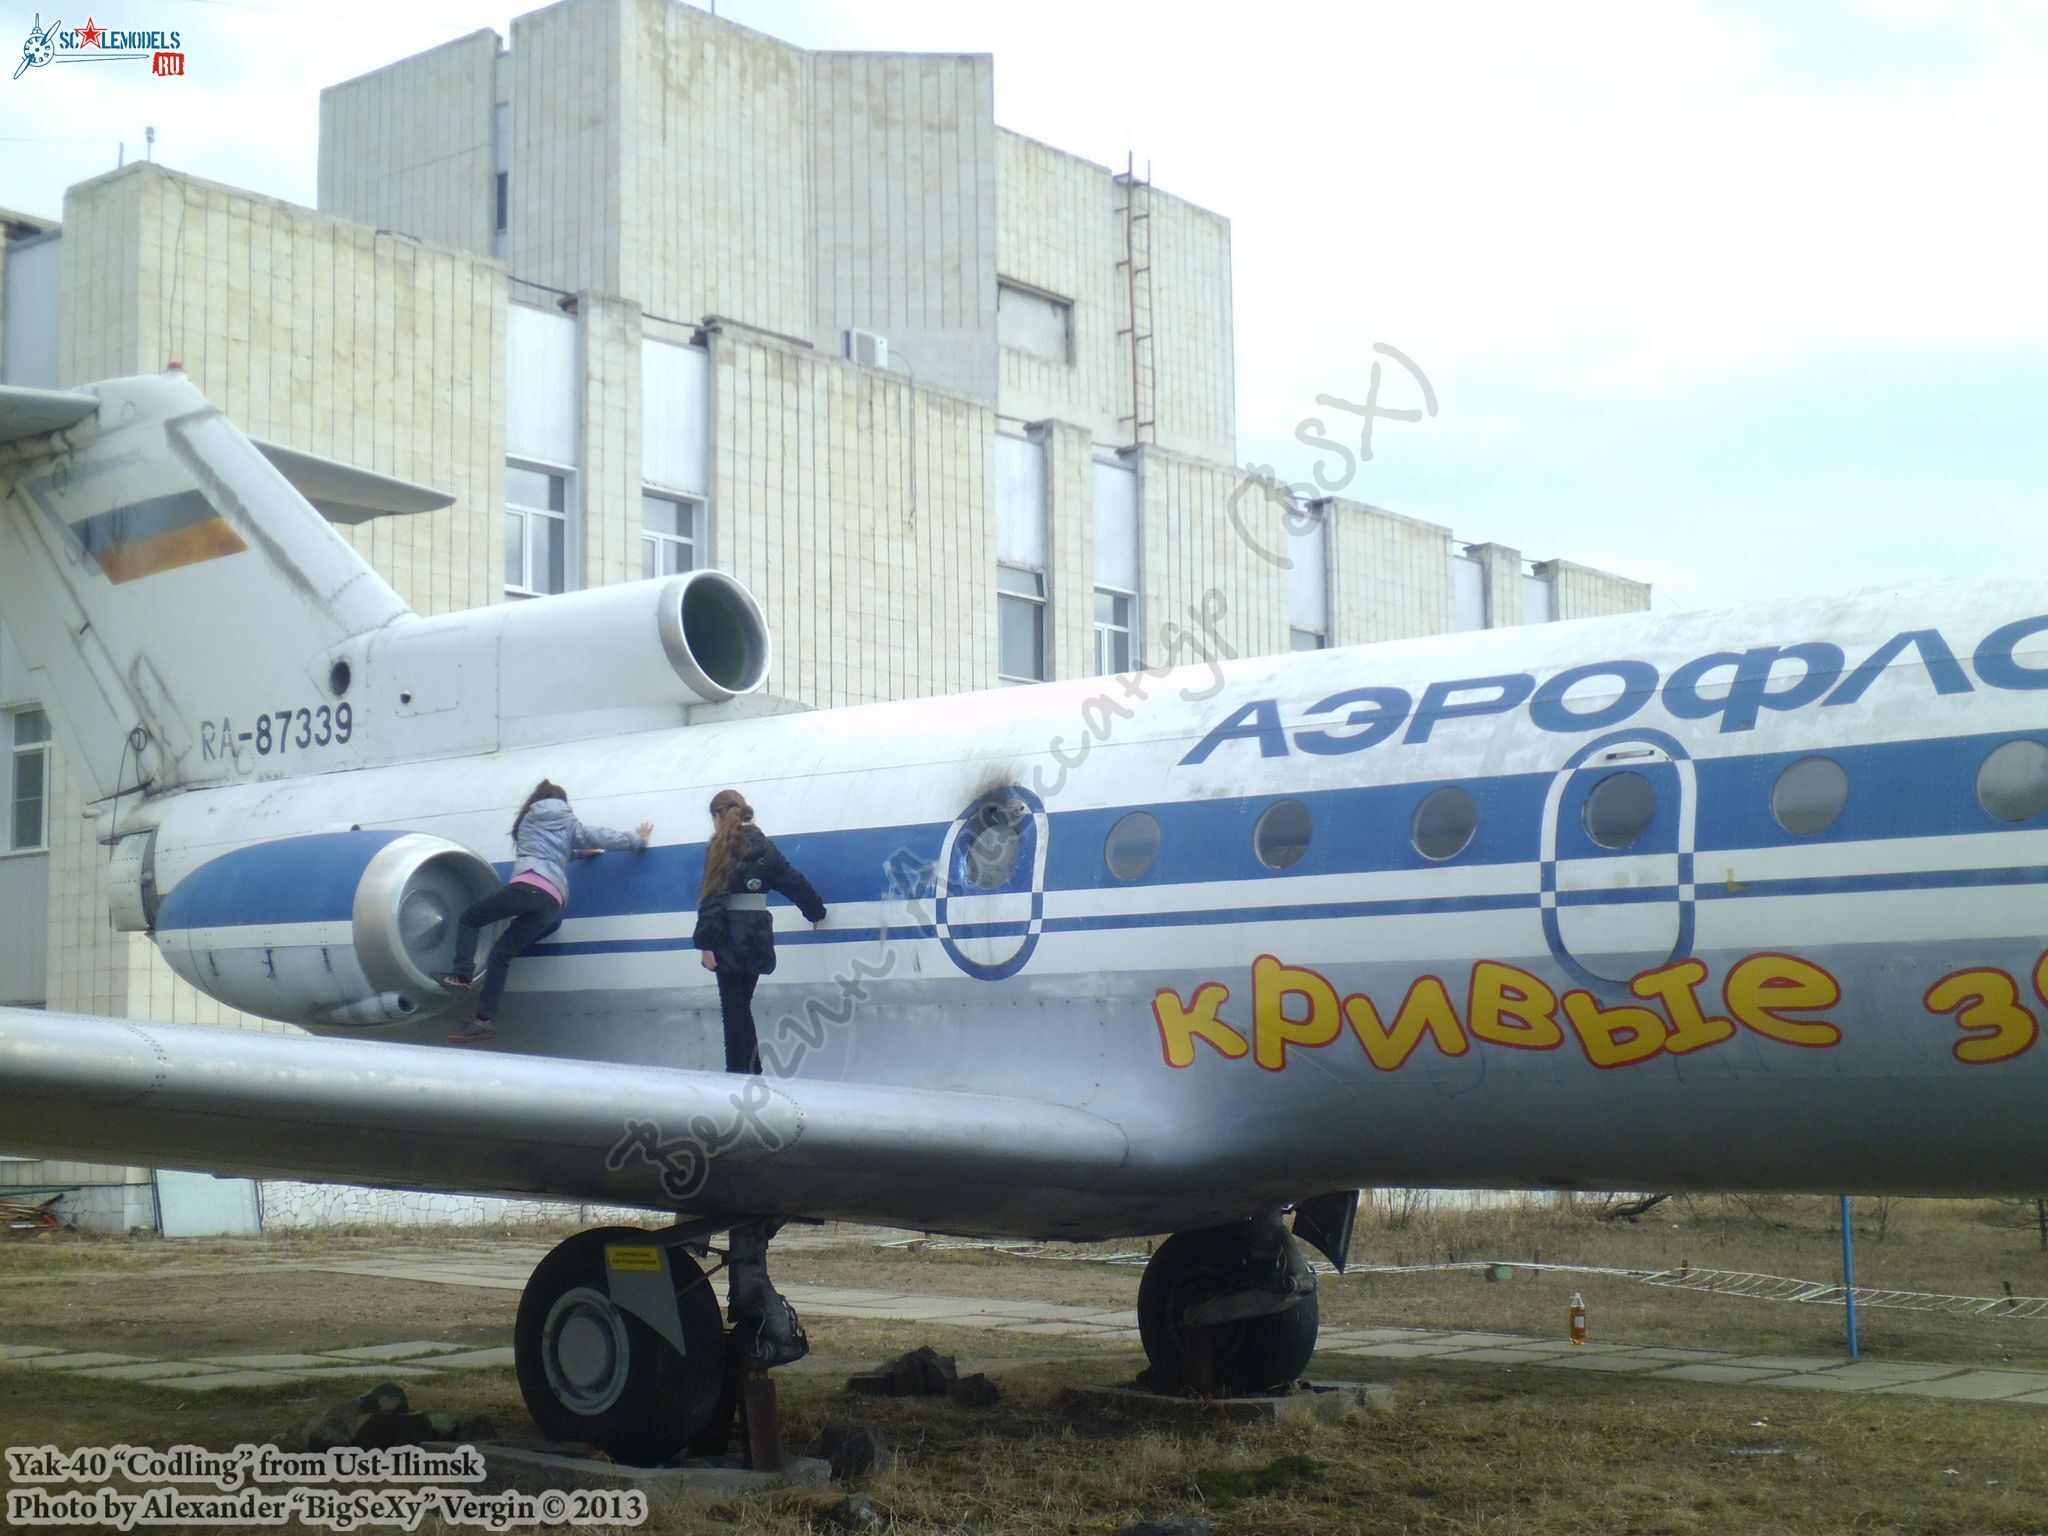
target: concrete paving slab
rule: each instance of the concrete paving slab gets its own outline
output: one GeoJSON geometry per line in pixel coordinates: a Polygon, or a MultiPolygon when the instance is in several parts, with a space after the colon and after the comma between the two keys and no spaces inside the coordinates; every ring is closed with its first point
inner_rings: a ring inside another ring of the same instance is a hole
{"type": "Polygon", "coordinates": [[[321,1355],[309,1354],[282,1353],[278,1354],[251,1354],[195,1358],[195,1363],[229,1369],[259,1370],[320,1368],[336,1364],[334,1360],[321,1355]]]}
{"type": "Polygon", "coordinates": [[[1671,1366],[1656,1373],[1658,1380],[1672,1379],[1727,1384],[1743,1384],[1759,1381],[1773,1381],[1783,1376],[1784,1372],[1762,1367],[1714,1363],[1692,1363],[1671,1366]]]}
{"type": "Polygon", "coordinates": [[[432,1371],[418,1364],[389,1362],[355,1363],[326,1360],[318,1368],[308,1367],[295,1372],[309,1379],[344,1379],[365,1378],[396,1381],[430,1375],[432,1371]]]}
{"type": "Polygon", "coordinates": [[[1541,1358],[1521,1351],[1505,1348],[1472,1348],[1444,1354],[1440,1358],[1459,1362],[1486,1363],[1497,1363],[1509,1365],[1532,1365],[1540,1362],[1541,1358]]]}
{"type": "Polygon", "coordinates": [[[1375,1342],[1405,1342],[1437,1340],[1447,1336],[1444,1330],[1417,1329],[1390,1327],[1375,1327],[1352,1331],[1375,1342]]]}
{"type": "Polygon", "coordinates": [[[1725,1352],[1707,1350],[1651,1346],[1625,1346],[1625,1352],[1635,1356],[1662,1360],[1672,1363],[1710,1363],[1723,1361],[1727,1358],[1725,1352]]]}
{"type": "Polygon", "coordinates": [[[1610,1354],[1627,1352],[1624,1346],[1609,1344],[1572,1345],[1569,1341],[1562,1342],[1529,1340],[1500,1347],[1529,1359],[1565,1358],[1581,1354],[1610,1354]]]}
{"type": "Polygon", "coordinates": [[[513,1366],[515,1362],[515,1352],[511,1346],[502,1346],[415,1359],[409,1363],[424,1372],[485,1369],[513,1366]]]}
{"type": "Polygon", "coordinates": [[[2037,1390],[2044,1385],[2043,1378],[2031,1373],[1973,1370],[1953,1377],[1900,1384],[1888,1390],[1897,1394],[1980,1401],[1996,1401],[2010,1399],[2030,1390],[2037,1390]]]}
{"type": "Polygon", "coordinates": [[[1855,1393],[1890,1390],[1858,1379],[1842,1377],[1831,1371],[1789,1372],[1773,1379],[1773,1385],[1809,1390],[1855,1393]]]}
{"type": "Polygon", "coordinates": [[[140,1381],[164,1381],[222,1373],[220,1367],[182,1361],[156,1361],[125,1365],[94,1367],[81,1370],[76,1374],[106,1379],[140,1381]]]}
{"type": "Polygon", "coordinates": [[[1749,1366],[1787,1372],[1801,1372],[1827,1369],[1849,1363],[1841,1356],[1817,1357],[1759,1354],[1727,1357],[1725,1363],[1738,1366],[1749,1366]]]}
{"type": "Polygon", "coordinates": [[[1856,1382],[1867,1387],[1887,1387],[1955,1375],[1966,1368],[1961,1366],[1894,1361],[1865,1360],[1833,1366],[1820,1374],[1856,1382]]]}
{"type": "Polygon", "coordinates": [[[53,1347],[0,1344],[0,1364],[34,1357],[61,1353],[53,1347]]]}
{"type": "Polygon", "coordinates": [[[2048,1390],[2041,1391],[2028,1391],[2008,1400],[2016,1402],[2048,1406],[2048,1390]]]}
{"type": "Polygon", "coordinates": [[[1341,1351],[1347,1355],[1377,1358],[1438,1358],[1443,1356],[1444,1350],[1435,1343],[1390,1341],[1390,1342],[1365,1345],[1341,1351]]]}
{"type": "Polygon", "coordinates": [[[1496,1347],[1527,1342],[1527,1336],[1475,1331],[1463,1331],[1438,1336],[1437,1342],[1447,1348],[1473,1348],[1496,1347]]]}
{"type": "Polygon", "coordinates": [[[69,1370],[121,1364],[148,1363],[144,1357],[105,1352],[89,1351],[88,1352],[50,1353],[16,1359],[6,1363],[19,1367],[40,1370],[69,1370]]]}
{"type": "Polygon", "coordinates": [[[405,1341],[400,1342],[329,1351],[323,1351],[324,1355],[333,1358],[363,1360],[402,1360],[420,1356],[457,1353],[465,1347],[458,1343],[427,1341],[405,1341]]]}

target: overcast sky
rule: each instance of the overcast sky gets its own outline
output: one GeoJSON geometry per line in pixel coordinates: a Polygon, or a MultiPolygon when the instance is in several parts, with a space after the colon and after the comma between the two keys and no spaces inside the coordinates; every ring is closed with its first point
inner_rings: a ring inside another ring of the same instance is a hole
{"type": "MultiPolygon", "coordinates": [[[[1359,419],[1316,403],[1317,394],[1364,400],[1378,343],[1412,358],[1435,389],[1435,418],[1377,424],[1374,453],[1341,492],[1546,557],[1558,555],[1654,581],[1660,607],[1697,607],[1947,574],[2043,570],[2048,514],[2048,252],[2039,159],[2048,138],[2048,7],[2018,3],[1497,4],[1159,5],[720,0],[718,13],[810,48],[992,52],[1000,123],[1105,163],[1149,162],[1159,186],[1228,215],[1234,238],[1240,458],[1303,480],[1320,458],[1295,440],[1305,417],[1353,440],[1359,419]]],[[[165,164],[271,195],[314,202],[319,87],[483,26],[507,35],[513,8],[456,0],[260,6],[239,0],[41,4],[44,20],[180,29],[189,77],[154,81],[138,65],[50,66],[0,84],[0,205],[55,217],[67,184],[112,167],[119,139],[135,154],[150,123],[165,164]]],[[[10,60],[38,7],[4,0],[1,45],[10,60]]],[[[1419,406],[1415,381],[1387,361],[1380,405],[1419,406]]]]}

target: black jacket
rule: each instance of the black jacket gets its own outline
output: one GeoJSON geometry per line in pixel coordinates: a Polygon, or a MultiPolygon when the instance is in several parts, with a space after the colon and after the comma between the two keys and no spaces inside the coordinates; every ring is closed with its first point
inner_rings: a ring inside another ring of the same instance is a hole
{"type": "Polygon", "coordinates": [[[776,967],[772,914],[765,910],[728,911],[724,897],[729,894],[778,892],[795,904],[807,921],[818,922],[826,915],[826,906],[806,879],[756,826],[743,828],[740,858],[727,882],[726,891],[701,903],[693,939],[696,948],[712,953],[719,968],[760,975],[772,973],[776,967]]]}

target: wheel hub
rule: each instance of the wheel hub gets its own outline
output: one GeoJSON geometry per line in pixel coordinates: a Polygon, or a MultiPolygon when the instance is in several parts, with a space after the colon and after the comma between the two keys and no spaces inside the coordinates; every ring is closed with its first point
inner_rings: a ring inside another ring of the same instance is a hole
{"type": "Polygon", "coordinates": [[[565,1291],[552,1305],[543,1329],[541,1359],[550,1389],[563,1405],[586,1417],[600,1414],[617,1401],[626,1384],[630,1354],[623,1316],[607,1295],[586,1286],[565,1291]]]}

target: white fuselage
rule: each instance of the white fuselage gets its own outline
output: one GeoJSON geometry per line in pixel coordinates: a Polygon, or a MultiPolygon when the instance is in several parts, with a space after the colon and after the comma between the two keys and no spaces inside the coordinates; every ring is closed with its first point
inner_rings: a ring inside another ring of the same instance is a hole
{"type": "MultiPolygon", "coordinates": [[[[579,864],[561,930],[513,967],[499,1049],[696,1069],[722,1061],[716,993],[690,941],[711,794],[735,786],[831,907],[816,933],[777,900],[780,965],[754,1003],[769,1075],[1005,1095],[1095,1110],[1178,1139],[1177,1175],[1278,1197],[1371,1183],[1926,1190],[2033,1188],[2048,1144],[2039,1114],[2048,1056],[2031,1049],[2048,996],[2048,803],[2027,808],[2046,742],[2048,587],[2009,582],[1878,594],[1763,614],[1646,616],[1430,639],[924,701],[734,720],[536,748],[245,782],[176,797],[154,854],[163,892],[234,849],[362,829],[428,833],[508,865],[512,812],[538,778],[561,782],[586,822],[655,825],[654,848],[579,864]]],[[[348,943],[348,912],[307,910],[280,924],[257,892],[248,911],[156,936],[181,971],[204,988],[211,956],[348,943]]],[[[438,1040],[437,1020],[388,1026],[378,1038],[438,1040]]]]}

